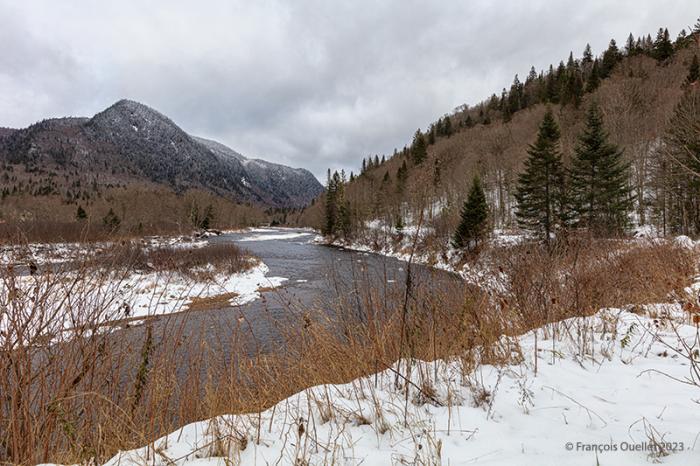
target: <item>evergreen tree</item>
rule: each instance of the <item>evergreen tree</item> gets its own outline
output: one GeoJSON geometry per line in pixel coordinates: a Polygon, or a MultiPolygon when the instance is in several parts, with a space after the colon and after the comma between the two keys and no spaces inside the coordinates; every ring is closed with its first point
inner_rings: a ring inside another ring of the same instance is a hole
{"type": "Polygon", "coordinates": [[[208,204],[204,211],[203,217],[202,218],[197,226],[202,229],[209,229],[214,220],[214,210],[212,204],[208,204]]]}
{"type": "Polygon", "coordinates": [[[442,126],[443,131],[443,135],[447,136],[449,138],[453,133],[452,125],[451,123],[451,119],[447,114],[444,118],[443,123],[443,128],[442,126]]]}
{"type": "Polygon", "coordinates": [[[485,235],[488,216],[488,208],[485,195],[479,177],[475,176],[467,199],[462,209],[460,223],[453,237],[452,244],[456,249],[461,249],[465,248],[470,249],[477,247],[479,242],[485,235]]]}
{"type": "Polygon", "coordinates": [[[670,58],[673,54],[674,50],[673,45],[670,39],[668,29],[659,29],[656,40],[653,45],[653,49],[652,54],[657,60],[661,62],[666,60],[670,58]]]}
{"type": "Polygon", "coordinates": [[[121,223],[121,219],[116,215],[112,208],[110,208],[107,214],[103,219],[103,223],[108,230],[113,232],[119,229],[121,223]]]}
{"type": "Polygon", "coordinates": [[[414,164],[418,165],[424,161],[427,157],[427,145],[424,137],[420,129],[416,131],[411,148],[411,153],[414,164]]]}
{"type": "Polygon", "coordinates": [[[396,177],[397,181],[397,193],[403,193],[408,176],[408,170],[407,165],[405,159],[397,171],[396,177]]]}
{"type": "Polygon", "coordinates": [[[334,178],[338,175],[336,171],[332,177],[329,169],[326,188],[325,209],[325,220],[323,232],[324,235],[332,235],[335,230],[338,216],[337,201],[337,186],[334,178]]]}
{"type": "Polygon", "coordinates": [[[548,241],[554,231],[564,226],[565,205],[564,196],[565,176],[559,148],[560,132],[551,110],[548,109],[540,126],[536,141],[530,145],[527,151],[529,156],[525,163],[525,171],[519,175],[517,190],[515,196],[517,203],[516,217],[520,226],[525,229],[531,231],[544,238],[548,241]]]}
{"type": "Polygon", "coordinates": [[[679,50],[685,48],[689,45],[690,45],[690,38],[687,33],[685,29],[682,29],[679,33],[674,45],[675,50],[679,50]]]}
{"type": "Polygon", "coordinates": [[[582,66],[585,68],[590,65],[592,65],[594,59],[592,51],[590,44],[586,44],[581,62],[582,66]]]}
{"type": "Polygon", "coordinates": [[[631,202],[628,171],[630,166],[623,160],[623,152],[608,141],[608,136],[604,129],[601,112],[597,105],[592,104],[587,114],[585,128],[577,144],[570,174],[570,199],[572,210],[571,214],[577,226],[587,228],[596,234],[613,234],[623,232],[627,225],[631,202]]]}
{"type": "Polygon", "coordinates": [[[685,82],[688,84],[692,84],[700,81],[700,64],[698,60],[698,56],[694,55],[693,59],[689,68],[689,72],[685,82]]]}
{"type": "Polygon", "coordinates": [[[598,88],[600,84],[600,80],[598,60],[596,59],[593,64],[590,74],[586,83],[586,92],[590,93],[594,91],[598,88]]]}
{"type": "Polygon", "coordinates": [[[632,56],[636,54],[636,48],[635,41],[634,37],[632,33],[630,33],[627,39],[627,41],[625,47],[625,54],[628,56],[632,56]]]}
{"type": "Polygon", "coordinates": [[[433,171],[433,187],[437,188],[440,184],[441,180],[441,167],[440,160],[439,158],[435,158],[434,162],[433,171]]]}
{"type": "Polygon", "coordinates": [[[79,205],[76,212],[76,219],[79,220],[83,220],[87,218],[87,214],[83,207],[79,205]]]}
{"type": "Polygon", "coordinates": [[[616,42],[613,38],[610,42],[608,49],[604,52],[601,64],[600,65],[600,74],[599,72],[601,78],[606,78],[610,76],[614,68],[621,59],[621,55],[617,46],[616,42]]]}
{"type": "Polygon", "coordinates": [[[551,64],[546,77],[546,81],[545,85],[546,91],[546,98],[547,102],[555,103],[559,103],[559,91],[556,74],[554,69],[551,64]]]}

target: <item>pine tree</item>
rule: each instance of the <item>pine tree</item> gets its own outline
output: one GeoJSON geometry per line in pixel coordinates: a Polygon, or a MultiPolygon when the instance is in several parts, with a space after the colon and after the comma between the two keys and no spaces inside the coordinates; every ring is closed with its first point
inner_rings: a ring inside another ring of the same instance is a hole
{"type": "Polygon", "coordinates": [[[413,142],[411,148],[411,153],[414,164],[418,165],[424,161],[427,157],[427,147],[425,139],[421,131],[417,130],[414,136],[413,142]]]}
{"type": "Polygon", "coordinates": [[[456,249],[461,249],[466,248],[471,250],[473,247],[477,247],[480,240],[485,236],[486,226],[486,222],[488,218],[488,208],[485,195],[478,176],[475,176],[467,199],[462,209],[460,223],[453,237],[452,244],[456,249]]]}
{"type": "Polygon", "coordinates": [[[629,166],[623,159],[623,152],[608,141],[608,136],[604,129],[601,112],[597,105],[592,104],[587,114],[586,126],[577,144],[570,174],[570,199],[572,210],[571,214],[577,226],[587,228],[596,234],[611,234],[622,233],[628,224],[628,214],[631,208],[629,181],[629,166]]]}
{"type": "Polygon", "coordinates": [[[79,205],[76,212],[76,219],[79,220],[83,220],[87,218],[87,214],[83,207],[79,205]]]}
{"type": "Polygon", "coordinates": [[[525,229],[531,231],[544,238],[548,241],[554,231],[564,226],[565,204],[564,197],[565,193],[564,189],[565,177],[559,148],[560,132],[551,110],[548,109],[540,126],[536,141],[530,145],[527,151],[529,157],[525,163],[525,171],[519,175],[517,190],[515,196],[517,203],[516,217],[520,226],[525,229]]]}
{"type": "Polygon", "coordinates": [[[688,84],[692,84],[700,81],[700,64],[698,60],[698,56],[694,55],[693,59],[689,68],[689,72],[685,82],[688,84]]]}

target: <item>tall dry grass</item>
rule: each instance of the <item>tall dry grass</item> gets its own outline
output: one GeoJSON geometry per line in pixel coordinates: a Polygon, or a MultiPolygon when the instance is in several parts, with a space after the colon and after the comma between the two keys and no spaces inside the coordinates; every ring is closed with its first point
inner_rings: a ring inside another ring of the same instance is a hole
{"type": "MultiPolygon", "coordinates": [[[[601,307],[667,300],[670,292],[682,289],[695,270],[693,253],[666,243],[633,244],[574,239],[550,251],[533,244],[484,252],[482,283],[466,284],[458,280],[440,280],[423,269],[409,264],[404,284],[380,284],[365,270],[355,269],[350,277],[331,274],[328,289],[337,291],[315,305],[299,305],[282,292],[265,298],[287,303],[283,317],[270,311],[254,317],[240,311],[239,318],[225,320],[185,314],[145,322],[143,326],[110,333],[90,331],[90,323],[106,318],[108,297],[95,283],[94,269],[87,267],[68,284],[62,274],[45,274],[26,282],[6,267],[0,273],[3,332],[0,350],[0,462],[28,464],[48,461],[66,463],[88,460],[103,461],[119,450],[140,447],[183,424],[225,413],[258,412],[299,391],[315,384],[344,382],[391,367],[396,360],[430,360],[454,356],[462,357],[465,376],[479,363],[511,359],[513,352],[496,344],[502,335],[515,335],[567,317],[591,314],[601,307]],[[32,290],[50,290],[52,286],[70,286],[82,298],[61,303],[62,315],[69,315],[74,327],[87,329],[75,335],[55,331],[63,325],[48,292],[37,296],[32,290]],[[46,332],[54,328],[53,344],[46,343],[46,332]]],[[[407,378],[410,368],[396,370],[396,386],[415,385],[426,398],[432,397],[429,385],[407,378]]]]}

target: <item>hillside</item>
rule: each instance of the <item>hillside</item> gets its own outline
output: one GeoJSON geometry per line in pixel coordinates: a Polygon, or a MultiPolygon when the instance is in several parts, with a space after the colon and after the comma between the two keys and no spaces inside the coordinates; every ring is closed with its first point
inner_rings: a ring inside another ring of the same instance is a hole
{"type": "MultiPolygon", "coordinates": [[[[665,42],[670,49],[665,56],[658,56],[664,37],[662,29],[656,42],[649,37],[629,41],[621,51],[614,42],[600,57],[593,57],[588,47],[580,60],[573,57],[546,72],[532,72],[523,83],[516,76],[511,89],[474,106],[464,105],[416,134],[411,144],[389,156],[373,156],[362,160],[363,169],[359,175],[351,174],[341,188],[350,220],[346,231],[331,234],[378,248],[388,237],[401,237],[396,227],[417,223],[422,212],[426,246],[445,251],[459,221],[460,212],[474,175],[480,176],[486,192],[491,230],[514,230],[519,227],[515,217],[515,194],[529,145],[533,143],[547,108],[552,110],[561,132],[560,148],[565,168],[570,168],[578,136],[582,132],[587,109],[594,103],[600,107],[610,141],[622,149],[625,159],[630,165],[628,183],[632,198],[631,227],[645,226],[662,231],[697,235],[698,224],[688,220],[698,210],[694,191],[680,192],[661,180],[660,166],[666,163],[665,139],[674,110],[683,97],[697,94],[697,83],[688,82],[689,70],[694,56],[699,54],[700,33],[679,36],[675,43],[665,42]],[[426,147],[421,161],[416,160],[417,145],[426,147]]],[[[326,227],[325,198],[296,218],[299,223],[322,229],[326,227]]],[[[680,187],[687,180],[676,180],[680,187]]]]}

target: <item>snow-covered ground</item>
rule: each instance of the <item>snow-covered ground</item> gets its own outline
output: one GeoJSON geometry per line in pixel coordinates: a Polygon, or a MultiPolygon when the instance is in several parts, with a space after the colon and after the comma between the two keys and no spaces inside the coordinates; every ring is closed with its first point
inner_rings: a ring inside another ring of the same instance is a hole
{"type": "Polygon", "coordinates": [[[539,346],[535,352],[535,330],[510,342],[514,350],[510,363],[500,366],[482,365],[472,372],[465,372],[460,359],[429,362],[413,361],[408,384],[396,384],[396,370],[407,376],[405,361],[384,372],[340,385],[322,385],[302,391],[260,414],[226,415],[188,425],[143,448],[118,454],[107,463],[111,465],[317,464],[362,465],[422,464],[547,465],[634,465],[652,463],[675,465],[700,464],[699,379],[692,377],[691,357],[698,368],[700,344],[697,327],[677,322],[687,318],[679,307],[651,306],[644,315],[608,308],[589,318],[575,318],[538,330],[539,346]],[[558,330],[556,339],[545,339],[555,326],[558,330]],[[663,309],[674,311],[663,316],[657,315],[663,309]]]}
{"type": "MultiPolygon", "coordinates": [[[[0,264],[27,264],[32,262],[38,266],[48,264],[60,264],[83,260],[88,255],[96,255],[114,245],[107,242],[99,242],[95,243],[36,243],[0,245],[0,264]]],[[[188,236],[152,236],[142,238],[139,242],[146,250],[164,247],[179,249],[201,248],[207,244],[205,240],[188,236]]]]}
{"type": "MultiPolygon", "coordinates": [[[[231,274],[218,273],[205,280],[183,275],[176,272],[120,272],[105,272],[82,278],[76,283],[77,274],[66,272],[60,279],[39,275],[17,277],[14,282],[0,281],[0,296],[5,303],[8,293],[14,293],[14,299],[23,301],[26,305],[13,307],[13,311],[0,312],[0,338],[10,326],[10,320],[18,320],[40,329],[44,335],[54,340],[63,334],[62,338],[70,337],[76,330],[84,331],[126,319],[133,323],[133,319],[159,316],[188,310],[195,300],[219,297],[217,305],[241,305],[257,299],[263,289],[275,288],[283,284],[288,278],[268,276],[268,268],[263,262],[257,262],[245,272],[231,274]],[[27,315],[20,316],[10,315],[19,309],[27,315]]],[[[109,330],[104,326],[101,331],[109,330]]]]}
{"type": "MultiPolygon", "coordinates": [[[[52,339],[71,337],[76,330],[87,331],[102,327],[100,331],[110,331],[104,325],[119,321],[139,319],[185,311],[197,304],[200,310],[207,299],[216,300],[216,306],[241,305],[259,298],[262,290],[280,287],[288,278],[268,276],[268,266],[251,257],[250,269],[233,274],[215,270],[211,265],[185,274],[174,271],[105,270],[97,269],[87,272],[83,270],[62,270],[57,273],[40,273],[33,275],[9,275],[0,280],[0,302],[6,303],[11,294],[15,302],[22,302],[22,306],[13,306],[6,312],[0,312],[0,338],[5,338],[12,321],[27,323],[39,333],[52,339]],[[18,312],[26,314],[21,316],[10,314],[18,312]]],[[[107,243],[90,244],[64,243],[50,244],[11,245],[0,248],[0,260],[6,264],[56,265],[68,262],[83,263],[86,257],[95,256],[114,245],[107,243]]],[[[204,247],[208,242],[187,237],[148,237],[139,241],[144,250],[163,248],[182,250],[204,247]]]]}

